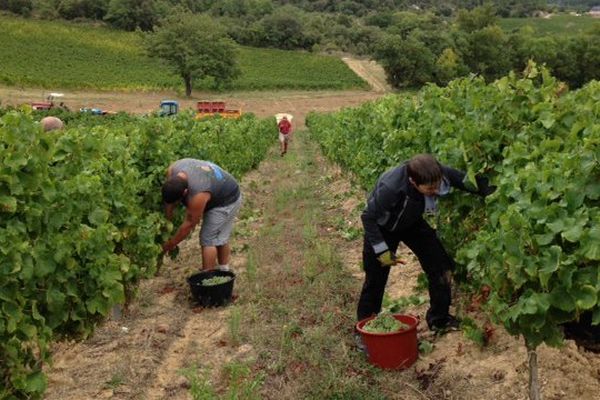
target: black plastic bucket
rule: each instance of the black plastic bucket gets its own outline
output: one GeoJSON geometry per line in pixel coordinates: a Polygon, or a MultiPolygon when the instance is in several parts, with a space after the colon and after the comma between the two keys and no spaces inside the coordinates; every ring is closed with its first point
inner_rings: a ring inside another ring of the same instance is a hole
{"type": "Polygon", "coordinates": [[[205,307],[216,307],[228,304],[231,300],[235,276],[234,272],[217,270],[210,270],[200,272],[191,276],[187,279],[194,299],[197,303],[205,307]],[[208,279],[220,276],[230,277],[230,280],[222,284],[206,286],[201,283],[206,279],[208,279]]]}

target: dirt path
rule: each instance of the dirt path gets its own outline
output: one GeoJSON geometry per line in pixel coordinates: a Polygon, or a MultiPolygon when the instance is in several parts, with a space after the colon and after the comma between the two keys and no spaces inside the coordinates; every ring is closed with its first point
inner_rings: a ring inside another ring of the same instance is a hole
{"type": "Polygon", "coordinates": [[[370,84],[372,90],[378,93],[392,92],[391,86],[387,82],[385,72],[381,66],[374,61],[370,60],[361,60],[348,57],[345,57],[341,59],[359,76],[370,84]]]}

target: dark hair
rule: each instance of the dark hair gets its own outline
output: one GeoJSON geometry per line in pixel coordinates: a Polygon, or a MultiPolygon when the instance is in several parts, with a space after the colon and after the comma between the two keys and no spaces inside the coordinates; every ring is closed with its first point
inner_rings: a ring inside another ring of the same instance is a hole
{"type": "Polygon", "coordinates": [[[187,180],[181,177],[177,176],[173,176],[164,183],[162,187],[162,198],[165,203],[170,204],[175,203],[179,201],[183,198],[184,194],[184,190],[188,188],[188,184],[187,180]]]}
{"type": "Polygon", "coordinates": [[[442,171],[441,166],[437,160],[430,154],[419,154],[410,159],[407,163],[408,175],[413,180],[416,185],[429,184],[433,184],[442,181],[442,171]]]}

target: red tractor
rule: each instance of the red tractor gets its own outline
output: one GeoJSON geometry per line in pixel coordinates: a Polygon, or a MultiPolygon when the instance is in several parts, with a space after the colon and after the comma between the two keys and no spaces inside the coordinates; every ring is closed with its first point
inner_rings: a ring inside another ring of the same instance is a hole
{"type": "Polygon", "coordinates": [[[58,105],[54,103],[65,95],[62,93],[50,93],[47,98],[47,101],[43,102],[32,102],[31,105],[33,110],[49,110],[56,107],[64,108],[67,109],[62,100],[58,105]]]}

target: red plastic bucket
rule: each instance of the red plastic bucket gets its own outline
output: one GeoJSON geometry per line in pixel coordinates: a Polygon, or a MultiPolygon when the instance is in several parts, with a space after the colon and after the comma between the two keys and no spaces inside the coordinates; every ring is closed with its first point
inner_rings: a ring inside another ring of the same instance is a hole
{"type": "Polygon", "coordinates": [[[368,332],[362,329],[367,322],[376,317],[373,316],[360,321],[355,325],[360,334],[367,349],[368,357],[368,361],[372,364],[385,369],[403,369],[408,368],[418,359],[417,327],[419,319],[413,316],[396,314],[392,316],[410,328],[390,333],[374,333],[368,332]]]}

